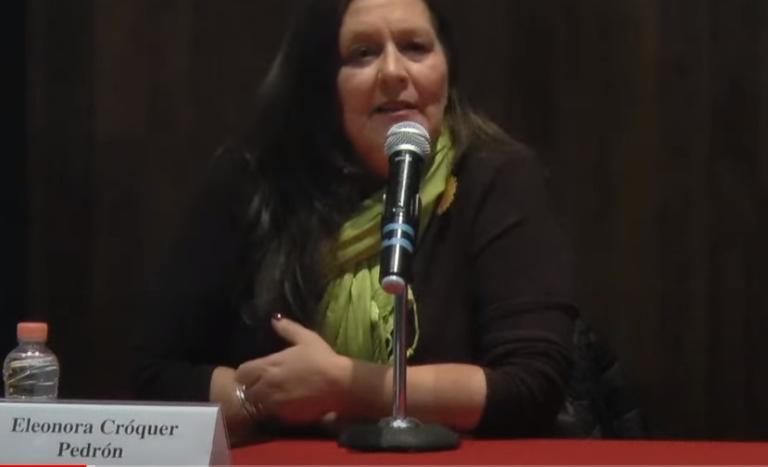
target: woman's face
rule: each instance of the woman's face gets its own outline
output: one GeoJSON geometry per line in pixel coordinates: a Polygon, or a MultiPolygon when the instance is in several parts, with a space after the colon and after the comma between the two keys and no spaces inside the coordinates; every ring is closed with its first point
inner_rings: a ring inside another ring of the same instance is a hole
{"type": "Polygon", "coordinates": [[[340,46],[341,65],[337,80],[338,92],[345,132],[353,147],[366,167],[375,175],[385,178],[388,172],[388,162],[384,150],[386,134],[391,126],[401,121],[415,121],[427,129],[433,142],[439,137],[448,93],[448,76],[446,56],[435,31],[429,10],[424,0],[353,0],[344,15],[340,32],[340,46]]]}

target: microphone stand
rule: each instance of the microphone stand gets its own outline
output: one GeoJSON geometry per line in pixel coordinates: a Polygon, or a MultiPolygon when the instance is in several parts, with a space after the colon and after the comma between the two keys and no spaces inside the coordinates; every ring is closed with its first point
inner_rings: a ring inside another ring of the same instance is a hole
{"type": "Polygon", "coordinates": [[[406,284],[403,290],[395,295],[394,357],[393,402],[392,416],[381,420],[378,424],[360,425],[350,428],[343,432],[338,442],[341,446],[360,451],[404,451],[421,452],[454,449],[460,445],[460,438],[456,433],[441,425],[422,423],[416,419],[407,416],[407,364],[406,360],[407,348],[407,338],[408,285],[406,284]]]}
{"type": "Polygon", "coordinates": [[[364,451],[428,451],[452,449],[458,447],[460,441],[457,434],[440,425],[425,424],[407,416],[406,371],[408,294],[411,266],[411,258],[415,248],[421,208],[419,193],[422,167],[430,150],[429,135],[423,127],[413,122],[402,122],[393,126],[388,132],[385,148],[390,160],[390,170],[388,187],[384,200],[384,211],[382,217],[382,254],[380,276],[382,289],[395,297],[395,321],[393,341],[394,374],[393,379],[393,403],[392,416],[381,420],[378,424],[362,425],[345,430],[338,441],[341,446],[364,451]]]}

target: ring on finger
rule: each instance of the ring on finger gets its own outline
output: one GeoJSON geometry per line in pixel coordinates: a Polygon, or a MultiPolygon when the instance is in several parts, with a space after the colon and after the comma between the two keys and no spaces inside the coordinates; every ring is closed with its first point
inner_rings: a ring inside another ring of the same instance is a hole
{"type": "Polygon", "coordinates": [[[260,401],[256,401],[255,405],[245,397],[245,384],[237,383],[235,387],[235,394],[242,408],[251,420],[253,422],[259,422],[263,417],[264,409],[260,401]]]}

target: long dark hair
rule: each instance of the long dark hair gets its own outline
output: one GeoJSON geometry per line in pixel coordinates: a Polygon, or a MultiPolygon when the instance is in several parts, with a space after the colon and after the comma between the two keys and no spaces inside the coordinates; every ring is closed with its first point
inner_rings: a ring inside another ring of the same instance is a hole
{"type": "MultiPolygon", "coordinates": [[[[250,320],[277,312],[285,313],[307,325],[312,325],[315,311],[324,290],[338,232],[360,202],[371,182],[357,160],[343,131],[337,97],[336,81],[339,65],[338,36],[344,13],[352,0],[304,0],[301,4],[292,26],[260,90],[253,120],[236,154],[246,158],[253,186],[253,195],[248,212],[250,249],[246,283],[252,294],[246,317],[250,320]]],[[[436,30],[448,58],[450,91],[445,118],[446,125],[452,133],[457,155],[463,154],[468,147],[479,142],[511,142],[497,126],[468,109],[457,93],[456,57],[450,30],[439,7],[445,0],[427,0],[436,30]]]]}

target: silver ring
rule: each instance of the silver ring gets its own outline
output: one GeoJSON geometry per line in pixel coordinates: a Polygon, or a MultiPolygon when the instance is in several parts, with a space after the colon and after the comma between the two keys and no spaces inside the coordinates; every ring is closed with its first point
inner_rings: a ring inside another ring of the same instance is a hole
{"type": "Polygon", "coordinates": [[[235,392],[236,396],[239,401],[241,406],[252,422],[258,422],[262,417],[263,411],[263,407],[259,401],[256,406],[247,399],[245,395],[245,385],[236,382],[235,388],[235,392]]]}

